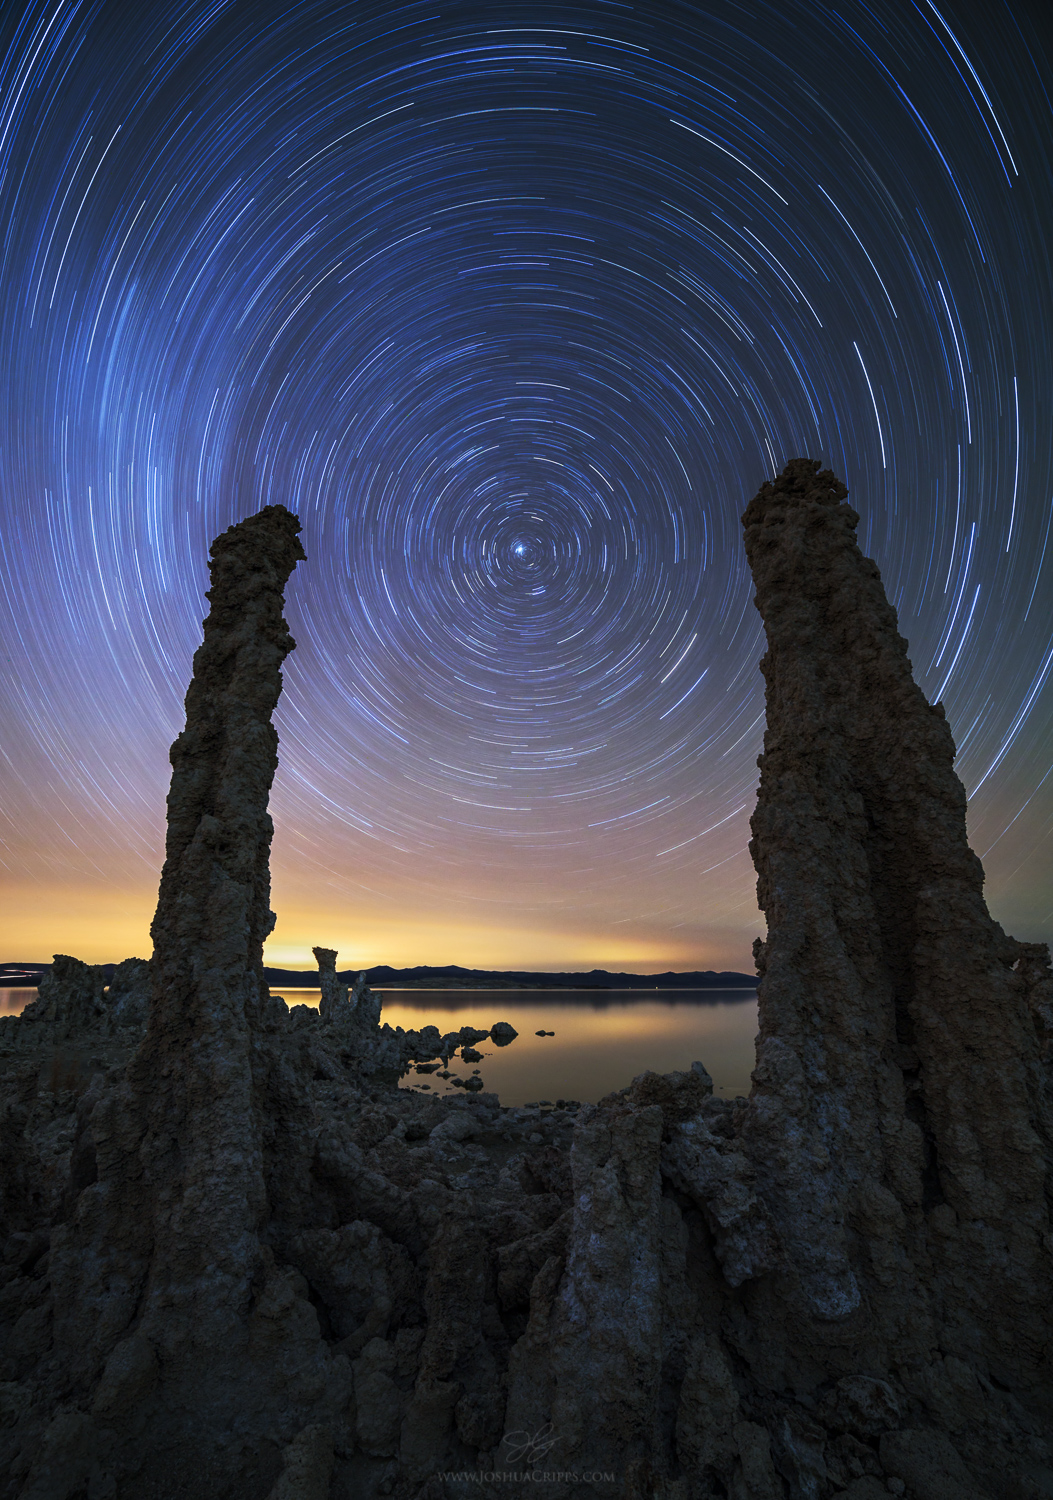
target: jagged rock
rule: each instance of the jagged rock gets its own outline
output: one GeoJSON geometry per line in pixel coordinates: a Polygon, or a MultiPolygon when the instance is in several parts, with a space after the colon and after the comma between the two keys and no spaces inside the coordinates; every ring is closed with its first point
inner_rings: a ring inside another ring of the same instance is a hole
{"type": "MultiPolygon", "coordinates": [[[[64,1500],[79,1489],[83,1494],[85,1485],[98,1463],[100,1448],[99,1433],[89,1417],[75,1408],[60,1407],[49,1422],[25,1477],[25,1484],[17,1493],[28,1500],[64,1500]]],[[[22,1478],[21,1465],[16,1464],[14,1474],[22,1478]]]]}
{"type": "Polygon", "coordinates": [[[670,1141],[663,1150],[662,1163],[666,1175],[702,1209],[714,1238],[714,1250],[729,1285],[734,1287],[772,1271],[779,1263],[779,1243],[769,1221],[769,1217],[756,1192],[757,1169],[743,1149],[740,1135],[728,1138],[712,1129],[713,1115],[708,1120],[701,1115],[678,1122],[670,1132],[670,1141]]]}
{"type": "Polygon", "coordinates": [[[366,1344],[354,1365],[354,1381],[356,1412],[356,1430],[359,1442],[364,1451],[374,1457],[391,1457],[397,1452],[406,1403],[406,1397],[394,1378],[397,1360],[394,1344],[375,1336],[366,1344]]]}
{"type": "Polygon", "coordinates": [[[777,1478],[771,1456],[769,1434],[765,1428],[756,1423],[740,1422],[732,1427],[732,1436],[738,1461],[735,1467],[735,1480],[741,1479],[751,1500],[782,1500],[782,1486],[777,1478]]]}
{"type": "Polygon", "coordinates": [[[846,1490],[839,1491],[832,1500],[886,1500],[890,1493],[886,1485],[872,1476],[865,1476],[854,1479],[846,1490]]]}
{"type": "MultiPolygon", "coordinates": [[[[294,519],[277,506],[232,529],[214,546],[212,606],[174,755],[168,849],[150,963],[131,959],[111,975],[58,959],[34,1007],[0,1025],[0,1500],[161,1500],[198,1492],[220,1500],[439,1499],[461,1493],[440,1471],[541,1466],[557,1475],[615,1473],[587,1490],[628,1500],[877,1500],[1045,1499],[1053,1490],[1048,1184],[1053,983],[1046,946],[1009,940],[986,913],[945,720],[918,693],[875,568],[857,550],[843,485],[798,459],[746,509],[746,542],[767,631],[768,729],[752,846],[769,933],[757,946],[761,1032],[751,1100],[719,1100],[701,1063],[664,1076],[646,1072],[570,1122],[561,1109],[504,1111],[475,1075],[453,1101],[398,1088],[399,1075],[484,1040],[506,1045],[515,1029],[392,1029],[363,979],[340,985],[334,949],[316,948],[322,1006],[290,1008],[263,985],[262,942],[269,928],[266,804],[276,745],[270,721],[288,641],[281,591],[299,552],[294,519]]],[[[541,1500],[581,1500],[581,1483],[562,1477],[530,1484],[541,1500]]]]}
{"type": "Polygon", "coordinates": [[[541,1303],[550,1351],[547,1371],[517,1345],[511,1361],[508,1424],[516,1429],[537,1430],[549,1414],[560,1439],[560,1467],[599,1467],[612,1449],[630,1459],[652,1457],[661,1365],[659,1161],[663,1114],[656,1105],[635,1109],[620,1102],[591,1111],[575,1132],[573,1149],[574,1209],[567,1242],[565,1275],[556,1255],[545,1261],[531,1291],[531,1323],[540,1322],[535,1302],[541,1303]]]}
{"type": "Polygon", "coordinates": [[[887,1434],[882,1438],[879,1449],[881,1462],[887,1475],[903,1480],[917,1500],[991,1500],[990,1491],[979,1486],[949,1439],[945,1434],[929,1429],[908,1429],[887,1434]]]}
{"type": "Polygon", "coordinates": [[[267,1496],[267,1500],[327,1500],[333,1466],[333,1439],[331,1431],[323,1424],[314,1424],[304,1428],[285,1449],[283,1455],[284,1471],[267,1496]]]}
{"type": "Polygon", "coordinates": [[[457,1435],[468,1448],[477,1452],[490,1453],[499,1445],[503,1434],[505,1403],[501,1395],[493,1392],[484,1392],[462,1395],[455,1408],[455,1415],[457,1435]]]}
{"type": "Polygon", "coordinates": [[[306,1231],[289,1241],[287,1253],[324,1305],[333,1330],[345,1351],[356,1356],[373,1337],[385,1338],[398,1308],[405,1310],[417,1294],[415,1268],[404,1247],[393,1242],[369,1221],[356,1221],[334,1230],[320,1228],[306,1231]]]}
{"type": "Polygon", "coordinates": [[[143,1030],[147,1024],[150,989],[150,961],[131,957],[123,961],[115,967],[106,990],[107,1009],[111,1027],[123,1027],[128,1026],[143,1030]]]}
{"type": "Polygon", "coordinates": [[[695,1062],[689,1072],[676,1072],[662,1076],[650,1070],[637,1076],[622,1096],[635,1105],[642,1106],[657,1104],[661,1107],[666,1124],[688,1120],[695,1117],[712,1094],[713,1088],[712,1079],[701,1063],[695,1062]]]}
{"type": "Polygon", "coordinates": [[[530,1292],[536,1277],[548,1261],[553,1258],[562,1260],[565,1255],[570,1222],[570,1213],[563,1213],[554,1223],[499,1248],[498,1255],[497,1295],[500,1308],[505,1312],[529,1306],[530,1292]]]}
{"type": "Polygon", "coordinates": [[[30,1025],[45,1024],[49,1027],[49,1041],[59,1042],[67,1039],[73,1033],[81,1034],[99,1028],[107,1012],[103,992],[106,981],[101,966],[90,966],[70,956],[54,955],[52,966],[41,980],[36,997],[26,1008],[21,1019],[30,1025]]]}
{"type": "MultiPolygon", "coordinates": [[[[98,1219],[85,1234],[73,1234],[68,1248],[67,1337],[82,1339],[82,1322],[72,1302],[92,1298],[74,1264],[90,1243],[108,1243],[120,1221],[134,1215],[141,1226],[141,1243],[125,1261],[130,1287],[147,1286],[139,1329],[171,1360],[177,1349],[230,1336],[243,1325],[241,1310],[259,1266],[257,1229],[265,1203],[251,1043],[269,992],[263,979],[262,946],[275,921],[269,906],[269,850],[273,829],[266,805],[277,760],[277,736],[269,720],[281,689],[280,664],[293,645],[281,612],[282,590],[302,552],[295,517],[278,505],[230,528],[212,544],[210,609],[186,701],[186,727],[172,746],[166,858],[152,930],[151,1005],[146,1038],[129,1066],[125,1095],[117,1107],[125,1130],[139,1134],[138,1153],[148,1191],[113,1160],[96,1190],[98,1219]]],[[[108,1333],[93,1340],[104,1358],[108,1333]]]]}
{"type": "MultiPolygon", "coordinates": [[[[415,1030],[392,1029],[385,1024],[378,1033],[384,998],[367,987],[364,973],[359,975],[350,989],[340,983],[336,973],[337,949],[313,948],[319,967],[321,1001],[318,1010],[305,1006],[293,1007],[287,1023],[294,1028],[311,1027],[317,1022],[327,1046],[338,1052],[345,1065],[353,1061],[360,1076],[404,1074],[412,1064],[417,1072],[429,1071],[429,1059],[448,1059],[459,1047],[466,1062],[481,1060],[481,1054],[472,1051],[471,1043],[486,1038],[490,1033],[469,1026],[443,1037],[432,1023],[415,1030]]],[[[485,1086],[479,1079],[453,1080],[454,1085],[475,1093],[485,1086]]],[[[274,1010],[274,996],[265,1007],[265,1017],[280,1028],[282,1015],[274,1010]]]]}
{"type": "Polygon", "coordinates": [[[708,1340],[704,1333],[698,1332],[690,1341],[683,1380],[680,1387],[675,1432],[677,1451],[682,1462],[700,1474],[711,1468],[723,1476],[730,1472],[736,1448],[734,1430],[740,1411],[740,1397],[730,1368],[717,1340],[708,1340]]]}
{"type": "Polygon", "coordinates": [[[92,1415],[103,1419],[119,1415],[139,1402],[151,1391],[158,1377],[158,1364],[154,1346],[138,1332],[119,1342],[110,1353],[95,1391],[92,1406],[92,1415]]]}
{"type": "Polygon", "coordinates": [[[319,1017],[322,1022],[337,1026],[346,1031],[371,1033],[379,1022],[382,1006],[382,996],[374,994],[367,986],[364,973],[359,973],[351,987],[341,984],[336,972],[337,950],[314,947],[313,951],[318,965],[321,994],[319,1017]]]}
{"type": "Polygon", "coordinates": [[[1053,1062],[1053,976],[1048,945],[1039,943],[1019,943],[1020,957],[1015,967],[1024,984],[1028,1006],[1034,1022],[1041,1059],[1047,1063],[1053,1062]]]}
{"type": "Polygon", "coordinates": [[[754,1094],[740,1134],[781,1248],[786,1275],[800,1287],[801,1336],[825,1341],[817,1322],[855,1318],[914,1361],[927,1363],[936,1340],[1026,1382],[1036,1379],[1053,1332],[1043,1289],[1050,1280],[1048,1188],[1053,1136],[1050,1089],[1018,964],[1022,957],[1035,990],[1040,954],[1027,954],[990,919],[982,899],[983,871],[966,838],[964,790],[953,769],[954,746],[941,706],[929,706],[917,687],[875,564],[862,556],[853,538],[859,515],[843,502],[846,487],[811,461],[796,460],[749,504],[744,517],[746,547],[766,628],[767,729],[751,848],[759,872],[758,898],[769,922],[759,986],[760,1032],[754,1094]]]}
{"type": "Polygon", "coordinates": [[[862,1375],[849,1375],[841,1378],[824,1400],[820,1409],[827,1426],[835,1430],[849,1433],[859,1438],[873,1438],[899,1426],[902,1413],[901,1403],[896,1393],[887,1381],[862,1375]]]}
{"type": "Polygon", "coordinates": [[[319,1009],[320,1020],[327,1021],[333,1019],[333,1015],[349,1003],[349,989],[338,981],[336,972],[337,951],[314,946],[312,950],[318,966],[321,994],[319,1009]]]}
{"type": "Polygon", "coordinates": [[[19,1016],[0,1017],[0,1052],[32,1052],[44,1047],[52,1049],[72,1040],[78,1048],[115,1039],[137,1039],[146,1024],[150,977],[149,961],[131,958],[116,966],[108,982],[103,966],[90,966],[68,955],[55,955],[50,969],[43,976],[36,995],[19,1016]]]}
{"type": "Polygon", "coordinates": [[[431,1141],[436,1144],[445,1145],[462,1142],[478,1134],[480,1126],[477,1120],[469,1112],[448,1113],[430,1132],[431,1141]]]}
{"type": "MultiPolygon", "coordinates": [[[[464,1026],[460,1029],[459,1036],[462,1044],[472,1045],[476,1042],[485,1040],[489,1036],[489,1032],[485,1030],[481,1030],[470,1026],[464,1026]]],[[[497,1027],[507,1027],[508,1023],[498,1023],[497,1027]]]]}

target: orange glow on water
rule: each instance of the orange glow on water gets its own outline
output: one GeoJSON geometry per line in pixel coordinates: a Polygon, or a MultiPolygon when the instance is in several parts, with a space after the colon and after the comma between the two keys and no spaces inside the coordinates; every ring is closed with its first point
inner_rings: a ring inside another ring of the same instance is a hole
{"type": "MultiPolygon", "coordinates": [[[[450,1070],[466,1079],[477,1065],[487,1090],[497,1093],[504,1106],[566,1097],[589,1103],[628,1085],[635,1076],[648,1069],[661,1073],[688,1069],[694,1060],[702,1061],[713,1078],[716,1092],[727,1097],[749,1094],[757,1027],[756,994],[750,991],[698,992],[633,992],[633,998],[613,1000],[580,991],[406,991],[386,990],[381,1022],[410,1031],[433,1023],[443,1035],[469,1025],[487,1031],[499,1020],[509,1021],[520,1035],[509,1045],[500,1049],[488,1041],[477,1044],[483,1060],[475,1066],[455,1061],[450,1070]],[[538,1030],[553,1031],[555,1036],[537,1037],[538,1030]]],[[[403,1081],[404,1088],[426,1083],[432,1094],[458,1093],[435,1074],[419,1076],[411,1071],[403,1081]]],[[[283,991],[288,1004],[319,1004],[320,991],[283,991]]]]}

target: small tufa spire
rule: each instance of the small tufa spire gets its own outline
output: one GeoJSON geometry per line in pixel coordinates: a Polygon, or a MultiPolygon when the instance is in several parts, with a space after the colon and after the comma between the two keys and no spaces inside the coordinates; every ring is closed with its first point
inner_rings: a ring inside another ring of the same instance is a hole
{"type": "Polygon", "coordinates": [[[348,1002],[348,988],[340,983],[336,970],[337,951],[315,946],[312,950],[318,966],[321,995],[319,1011],[319,1019],[324,1022],[336,1019],[348,1002]]]}

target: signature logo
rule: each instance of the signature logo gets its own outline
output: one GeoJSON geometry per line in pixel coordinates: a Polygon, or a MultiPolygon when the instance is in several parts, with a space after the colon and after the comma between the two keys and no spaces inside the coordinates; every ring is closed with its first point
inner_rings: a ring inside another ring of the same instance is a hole
{"type": "Polygon", "coordinates": [[[501,1441],[506,1450],[508,1463],[514,1466],[525,1459],[528,1466],[533,1467],[541,1461],[558,1440],[551,1423],[547,1423],[532,1434],[522,1431],[506,1434],[501,1441]]]}

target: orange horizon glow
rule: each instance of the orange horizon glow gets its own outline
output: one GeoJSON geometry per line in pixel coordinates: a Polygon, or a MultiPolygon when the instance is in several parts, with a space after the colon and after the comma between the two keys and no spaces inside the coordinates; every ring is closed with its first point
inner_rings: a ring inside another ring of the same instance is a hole
{"type": "MultiPolygon", "coordinates": [[[[263,953],[267,966],[317,972],[312,946],[336,947],[340,969],[368,969],[383,963],[399,969],[421,965],[507,970],[583,972],[594,968],[638,974],[712,969],[752,973],[751,942],[763,928],[756,918],[747,930],[727,928],[703,934],[696,929],[683,938],[648,929],[645,923],[621,923],[613,933],[600,922],[576,931],[560,924],[558,911],[548,920],[536,912],[520,916],[503,908],[482,919],[460,911],[434,912],[411,907],[406,913],[392,912],[390,903],[354,910],[312,902],[300,894],[275,903],[279,922],[263,953]]],[[[156,903],[156,885],[120,887],[80,881],[34,883],[0,882],[0,962],[50,962],[55,953],[69,954],[91,964],[118,962],[129,956],[148,957],[152,951],[149,929],[156,903]]]]}

